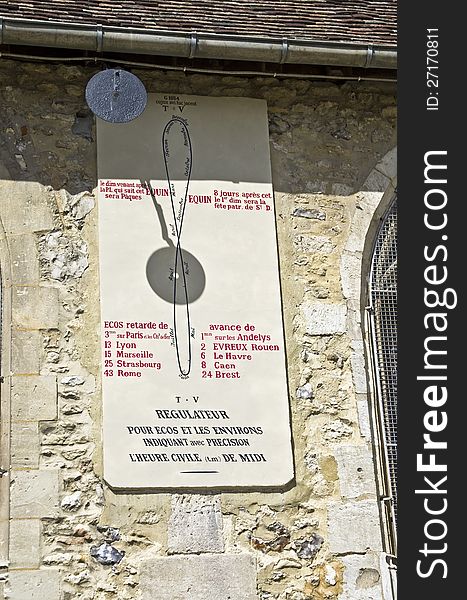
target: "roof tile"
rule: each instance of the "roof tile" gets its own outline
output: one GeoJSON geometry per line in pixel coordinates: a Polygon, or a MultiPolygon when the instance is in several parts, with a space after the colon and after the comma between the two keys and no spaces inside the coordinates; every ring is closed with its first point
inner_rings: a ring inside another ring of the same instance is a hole
{"type": "Polygon", "coordinates": [[[396,46],[397,10],[397,0],[183,0],[123,0],[117,1],[95,0],[29,0],[25,2],[16,2],[9,0],[0,0],[0,16],[37,20],[94,24],[122,27],[187,32],[211,33],[265,37],[285,37],[305,40],[378,44],[396,46]]]}

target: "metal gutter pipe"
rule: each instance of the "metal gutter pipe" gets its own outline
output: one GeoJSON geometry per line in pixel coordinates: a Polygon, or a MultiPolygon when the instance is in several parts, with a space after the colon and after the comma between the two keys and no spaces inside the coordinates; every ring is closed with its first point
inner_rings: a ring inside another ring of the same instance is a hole
{"type": "Polygon", "coordinates": [[[262,38],[258,37],[200,33],[187,33],[93,25],[84,25],[43,21],[38,21],[0,17],[0,44],[55,48],[91,51],[99,53],[124,53],[191,58],[265,62],[284,64],[299,64],[390,69],[397,69],[397,52],[393,47],[379,45],[318,42],[298,39],[262,38]]]}

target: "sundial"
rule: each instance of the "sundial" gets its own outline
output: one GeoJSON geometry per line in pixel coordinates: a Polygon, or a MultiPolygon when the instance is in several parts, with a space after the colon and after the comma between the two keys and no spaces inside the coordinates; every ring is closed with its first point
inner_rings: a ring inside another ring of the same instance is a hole
{"type": "Polygon", "coordinates": [[[293,468],[284,340],[266,105],[260,100],[149,93],[147,107],[139,117],[119,127],[100,119],[98,123],[99,221],[104,446],[104,475],[109,485],[119,489],[228,489],[285,486],[293,477],[293,468]]]}
{"type": "Polygon", "coordinates": [[[124,69],[106,69],[95,74],[88,82],[85,92],[86,101],[94,114],[105,121],[113,123],[126,123],[138,117],[146,107],[147,95],[144,85],[138,77],[124,69]]]}

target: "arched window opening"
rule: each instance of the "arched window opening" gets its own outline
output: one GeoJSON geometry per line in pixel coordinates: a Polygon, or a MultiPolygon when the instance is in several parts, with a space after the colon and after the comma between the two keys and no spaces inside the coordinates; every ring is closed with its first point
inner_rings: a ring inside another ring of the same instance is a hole
{"type": "Polygon", "coordinates": [[[390,554],[396,554],[397,484],[397,199],[394,198],[382,221],[373,250],[369,281],[369,299],[368,316],[371,360],[373,373],[375,430],[380,459],[381,493],[383,504],[383,514],[390,554]]]}

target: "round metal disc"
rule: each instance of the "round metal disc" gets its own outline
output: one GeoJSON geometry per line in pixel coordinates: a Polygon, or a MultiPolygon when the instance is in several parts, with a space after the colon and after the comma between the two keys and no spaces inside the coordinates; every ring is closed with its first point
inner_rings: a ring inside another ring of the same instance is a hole
{"type": "Polygon", "coordinates": [[[146,107],[147,99],[147,94],[144,86],[140,79],[131,73],[121,69],[108,69],[97,73],[90,79],[86,87],[85,97],[88,105],[94,114],[104,120],[113,123],[123,123],[131,121],[140,115],[146,107]]]}

